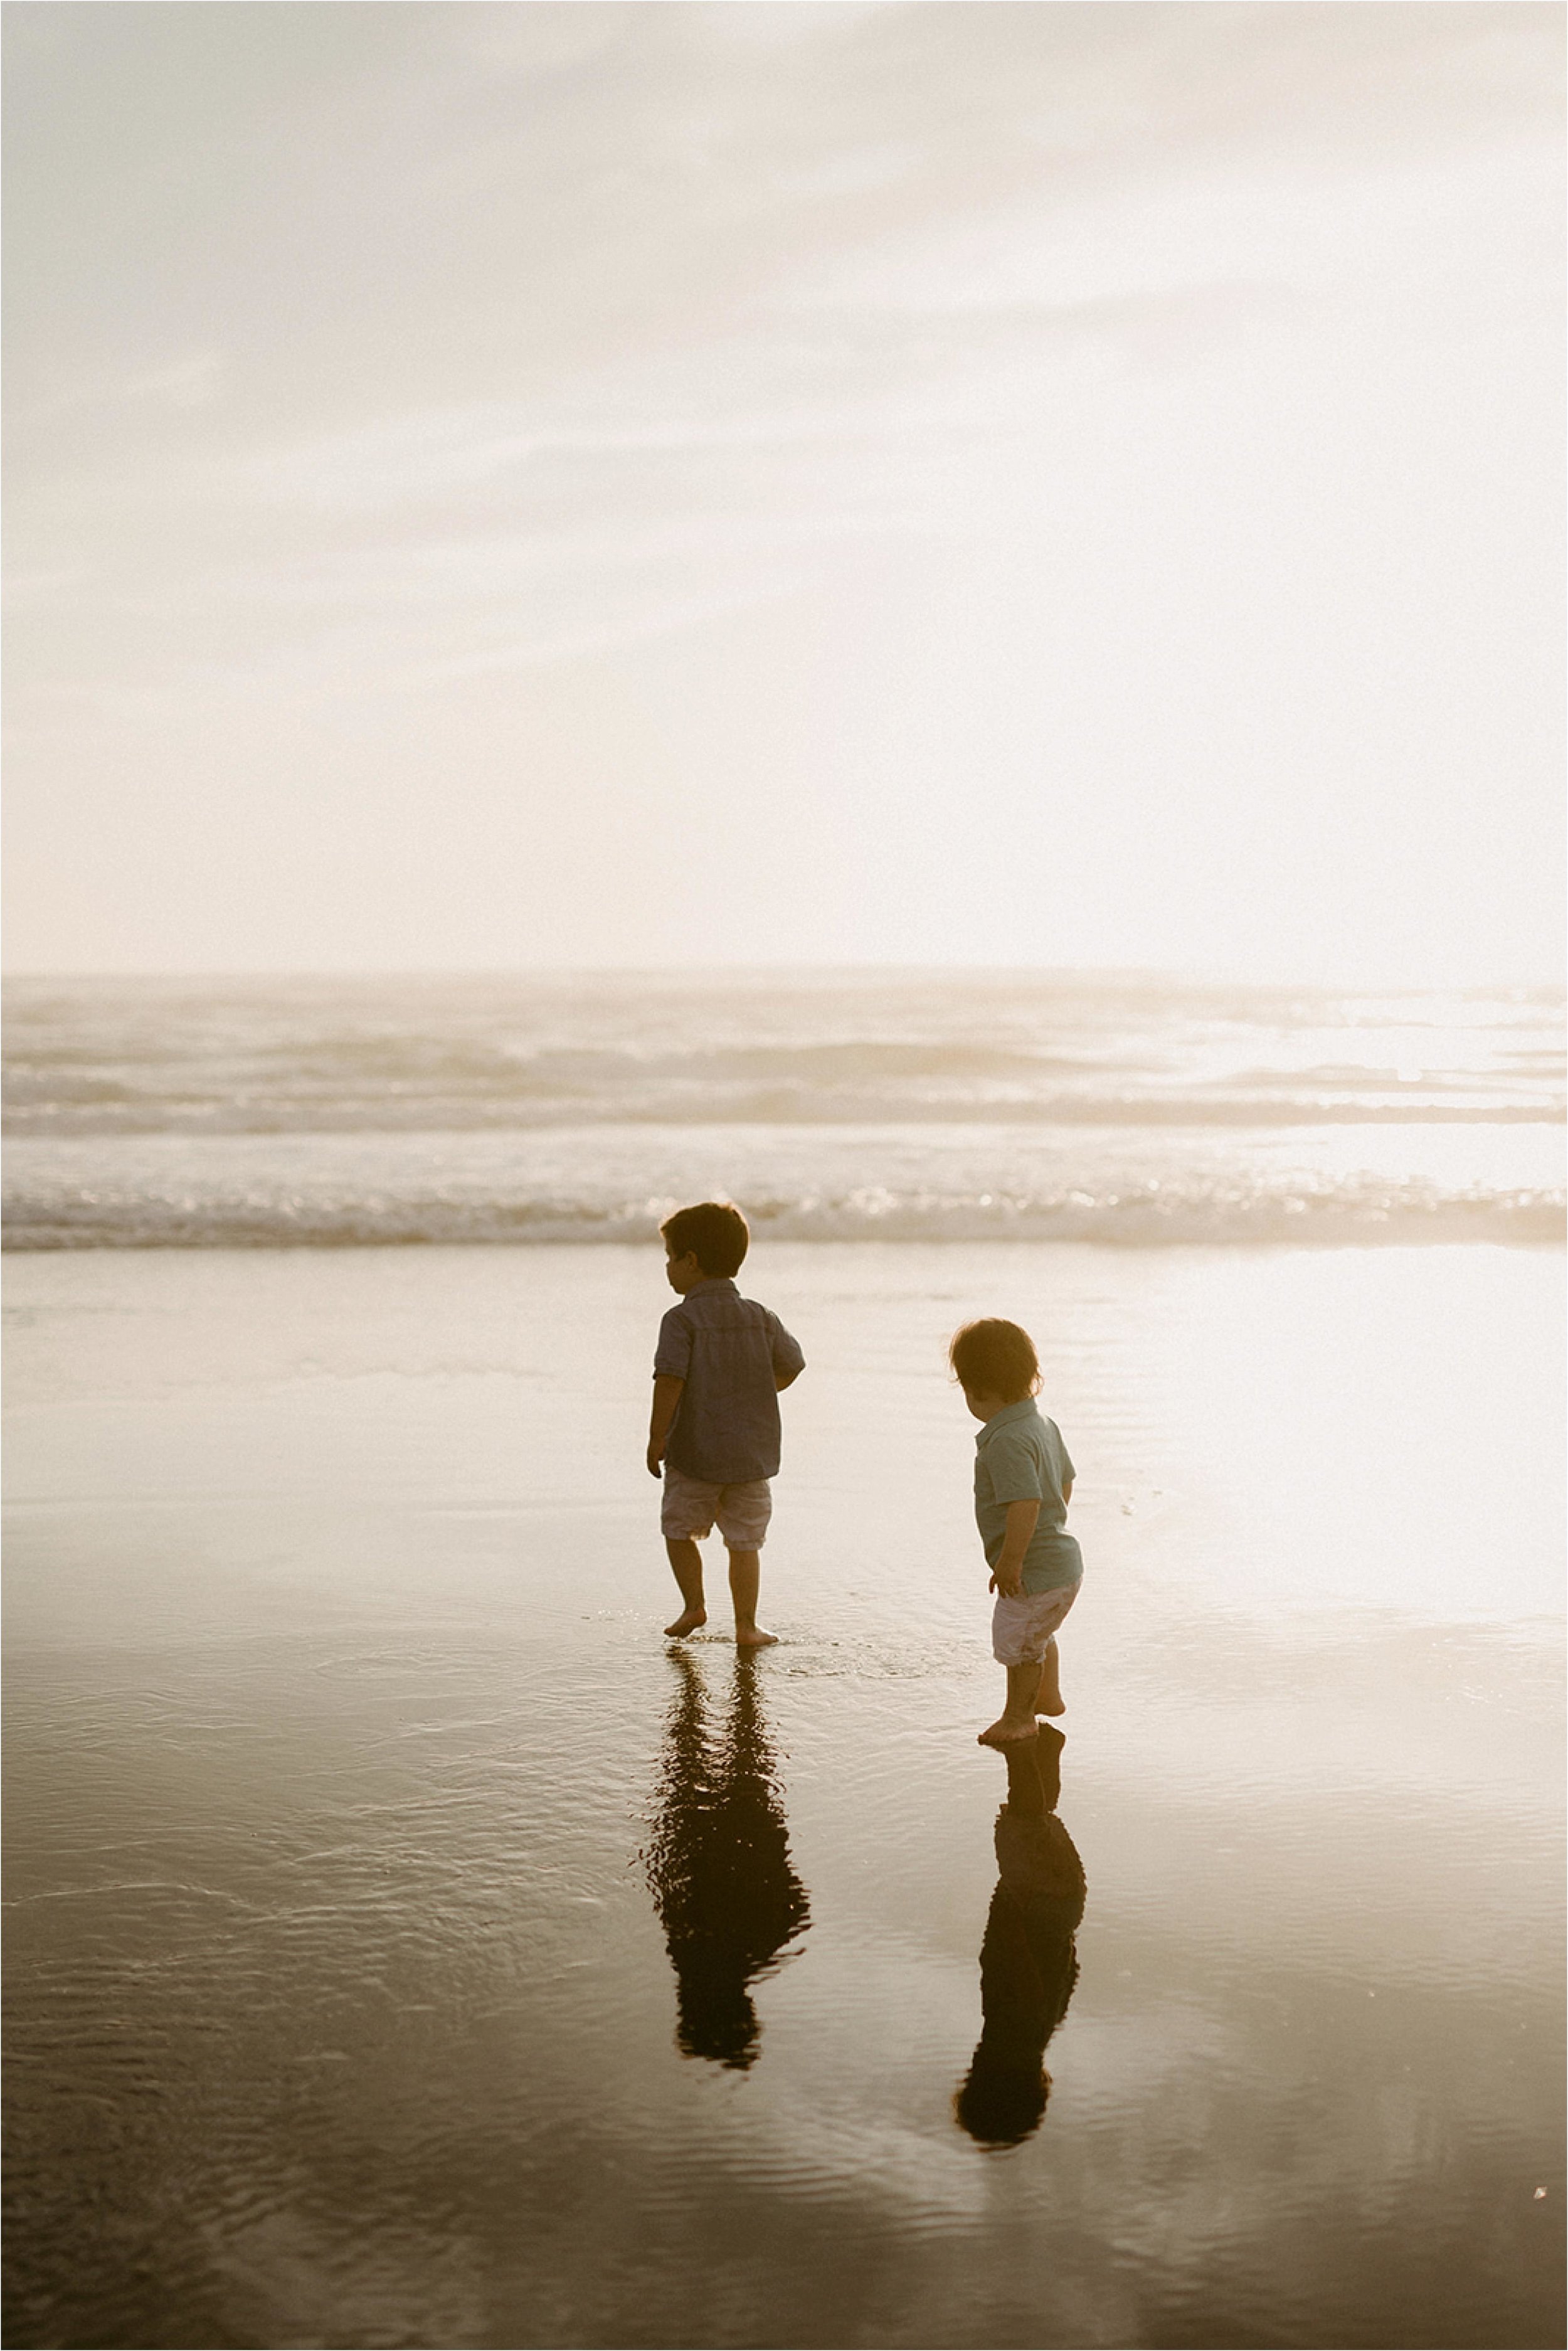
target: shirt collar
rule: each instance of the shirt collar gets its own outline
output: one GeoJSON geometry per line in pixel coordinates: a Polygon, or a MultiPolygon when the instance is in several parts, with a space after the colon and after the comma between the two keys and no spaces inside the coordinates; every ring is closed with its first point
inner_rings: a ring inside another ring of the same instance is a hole
{"type": "Polygon", "coordinates": [[[700,1291],[721,1290],[734,1291],[736,1287],[733,1278],[705,1277],[684,1295],[687,1298],[693,1297],[700,1291]]]}
{"type": "Polygon", "coordinates": [[[1005,1406],[983,1425],[977,1434],[977,1445],[982,1444],[991,1434],[1006,1426],[1036,1413],[1037,1407],[1033,1397],[1027,1397],[1005,1406]]]}

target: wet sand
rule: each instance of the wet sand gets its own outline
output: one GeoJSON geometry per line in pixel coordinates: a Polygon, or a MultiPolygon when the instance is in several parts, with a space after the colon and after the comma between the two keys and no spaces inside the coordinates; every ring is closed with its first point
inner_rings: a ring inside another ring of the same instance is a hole
{"type": "Polygon", "coordinates": [[[605,1249],[89,1254],[12,1260],[8,1684],[11,2345],[1540,2346],[1562,2341],[1558,1256],[1481,1248],[1301,1252],[821,1245],[759,1249],[750,1279],[806,1343],[763,1582],[779,1647],[737,1666],[713,1566],[710,1627],[676,1654],[659,1636],[674,1599],[641,1453],[652,1332],[666,1297],[650,1251],[605,1249]],[[1030,1322],[1081,1476],[1072,1515],[1090,1575],[1063,1641],[1066,1734],[1040,1815],[974,1737],[998,1697],[967,1498],[971,1427],[942,1374],[945,1332],[988,1310],[1030,1322]],[[988,2045],[1002,2099],[955,2102],[988,2045]]]}

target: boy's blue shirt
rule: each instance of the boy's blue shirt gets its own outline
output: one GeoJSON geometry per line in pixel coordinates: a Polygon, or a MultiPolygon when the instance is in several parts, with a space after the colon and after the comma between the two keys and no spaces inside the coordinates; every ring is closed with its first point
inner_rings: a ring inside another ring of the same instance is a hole
{"type": "Polygon", "coordinates": [[[1008,1505],[1014,1500],[1040,1500],[1040,1511],[1023,1562],[1022,1581],[1025,1592],[1038,1593],[1075,1584],[1082,1575],[1082,1560],[1077,1541],[1064,1531],[1066,1506],[1061,1487],[1074,1477],[1073,1466],[1056,1424],[1040,1414],[1031,1397],[1005,1406],[977,1430],[975,1485],[976,1517],[988,1566],[995,1567],[1005,1541],[1008,1505]]]}
{"type": "Polygon", "coordinates": [[[794,1377],[805,1365],[801,1347],[770,1310],[739,1295],[732,1280],[704,1279],[663,1316],[653,1363],[653,1374],[674,1375],[685,1382],[666,1447],[666,1462],[690,1477],[717,1484],[748,1482],[776,1475],[779,1464],[780,1431],[777,1380],[794,1377]]]}

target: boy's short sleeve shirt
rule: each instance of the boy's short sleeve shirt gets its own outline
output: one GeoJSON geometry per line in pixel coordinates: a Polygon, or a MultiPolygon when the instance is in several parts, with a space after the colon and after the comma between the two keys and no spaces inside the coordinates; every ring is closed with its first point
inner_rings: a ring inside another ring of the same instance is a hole
{"type": "Polygon", "coordinates": [[[661,1321],[653,1364],[654,1375],[673,1375],[685,1380],[689,1374],[692,1355],[692,1326],[683,1311],[684,1302],[664,1314],[661,1321]]]}
{"type": "Polygon", "coordinates": [[[977,1431],[975,1489],[976,1516],[988,1565],[995,1566],[1005,1540],[1008,1505],[1018,1500],[1039,1500],[1041,1510],[1023,1562],[1023,1588],[1030,1593],[1055,1589],[1077,1582],[1082,1574],[1082,1556],[1076,1540],[1065,1532],[1066,1504],[1061,1489],[1074,1478],[1074,1468],[1055,1423],[1040,1415],[1030,1398],[1005,1407],[977,1431]]]}
{"type": "Polygon", "coordinates": [[[795,1377],[805,1364],[799,1343],[771,1311],[739,1295],[732,1280],[707,1280],[695,1286],[662,1320],[653,1364],[654,1374],[679,1377],[685,1384],[665,1453],[668,1462],[687,1475],[718,1485],[771,1478],[779,1468],[780,1446],[778,1380],[795,1377]]]}

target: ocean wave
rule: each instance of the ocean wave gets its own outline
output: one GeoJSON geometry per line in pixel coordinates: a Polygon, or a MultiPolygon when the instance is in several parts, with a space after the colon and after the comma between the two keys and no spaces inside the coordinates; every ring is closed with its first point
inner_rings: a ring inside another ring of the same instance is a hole
{"type": "Polygon", "coordinates": [[[737,1090],[665,1088],[642,1095],[627,1092],[601,1102],[552,1094],[486,1102],[427,1094],[402,1101],[239,1103],[163,1101],[150,1105],[106,1087],[80,1100],[11,1101],[5,1123],[12,1137],[417,1134],[427,1132],[507,1133],[602,1123],[832,1126],[872,1123],[984,1126],[1005,1121],[1047,1128],[1183,1127],[1289,1129],[1326,1125],[1561,1125],[1558,1112],[1528,1104],[1487,1105],[1469,1101],[1404,1101],[1389,1095],[1256,1094],[1232,1099],[1183,1096],[1027,1095],[1018,1091],[971,1088],[954,1099],[893,1092],[820,1092],[781,1088],[737,1090]]]}
{"type": "MultiPolygon", "coordinates": [[[[1349,1245],[1445,1243],[1559,1244],[1565,1235],[1563,1193],[1531,1189],[1447,1191],[1425,1183],[1268,1186],[1150,1180],[1121,1191],[947,1195],[873,1186],[747,1203],[754,1236],[795,1241],[1048,1241],[1133,1246],[1349,1245]]],[[[677,1198],[485,1196],[456,1188],[402,1188],[365,1196],[324,1186],[300,1190],[156,1188],[100,1185],[33,1187],[8,1199],[4,1228],[6,1249],[276,1248],[452,1244],[528,1245],[650,1242],[677,1198]]]]}
{"type": "Polygon", "coordinates": [[[1051,1129],[1019,1120],[992,1124],[579,1124],[575,1128],[25,1138],[8,1144],[5,1173],[5,1243],[10,1249],[279,1247],[434,1243],[643,1242],[682,1201],[717,1196],[739,1201],[758,1234],[796,1240],[1040,1238],[1150,1245],[1456,1240],[1557,1241],[1563,1231],[1563,1168],[1558,1134],[1542,1126],[1322,1125],[1284,1134],[1185,1126],[1051,1129]]]}
{"type": "Polygon", "coordinates": [[[1043,1127],[1545,1123],[1563,1116],[1561,999],[1542,990],[1479,997],[1375,998],[1045,974],[752,975],[588,975],[457,980],[13,982],[7,991],[5,1084],[9,1132],[23,1136],[485,1132],[608,1123],[806,1125],[1024,1123],[1043,1127]]]}

